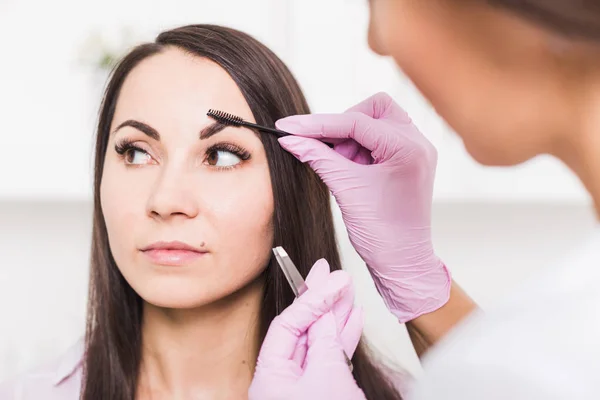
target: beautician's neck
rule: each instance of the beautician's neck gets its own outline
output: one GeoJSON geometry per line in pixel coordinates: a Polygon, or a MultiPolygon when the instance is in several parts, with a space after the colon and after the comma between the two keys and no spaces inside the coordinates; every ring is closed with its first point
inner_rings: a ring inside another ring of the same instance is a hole
{"type": "Polygon", "coordinates": [[[166,310],[145,304],[142,336],[143,346],[138,399],[157,399],[161,398],[184,399],[245,399],[252,378],[259,348],[259,320],[263,290],[262,281],[257,281],[226,299],[201,309],[189,310],[166,310]]]}

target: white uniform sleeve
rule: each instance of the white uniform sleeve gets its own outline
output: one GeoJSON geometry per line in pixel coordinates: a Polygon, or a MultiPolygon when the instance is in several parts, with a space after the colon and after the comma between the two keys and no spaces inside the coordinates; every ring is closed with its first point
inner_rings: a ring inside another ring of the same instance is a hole
{"type": "Polygon", "coordinates": [[[584,399],[573,393],[557,392],[554,388],[546,386],[527,377],[515,375],[511,369],[507,370],[501,367],[490,365],[486,366],[461,364],[452,366],[448,365],[449,369],[430,371],[414,388],[407,398],[409,400],[538,400],[559,400],[584,399]]]}
{"type": "Polygon", "coordinates": [[[547,271],[485,313],[476,313],[452,332],[424,360],[424,376],[410,389],[409,400],[600,400],[600,289],[600,233],[575,256],[557,268],[547,271]]]}

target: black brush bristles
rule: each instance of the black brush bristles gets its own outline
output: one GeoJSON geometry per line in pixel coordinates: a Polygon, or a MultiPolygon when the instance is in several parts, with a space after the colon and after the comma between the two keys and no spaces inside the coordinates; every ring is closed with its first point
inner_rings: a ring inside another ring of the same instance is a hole
{"type": "Polygon", "coordinates": [[[214,119],[218,122],[225,125],[240,127],[241,126],[246,127],[257,130],[274,134],[279,137],[287,136],[290,133],[285,132],[275,129],[245,121],[244,119],[238,116],[222,111],[211,109],[207,113],[208,116],[214,119]]]}
{"type": "Polygon", "coordinates": [[[237,126],[241,126],[244,121],[241,117],[236,116],[232,114],[217,110],[210,109],[207,114],[207,115],[221,123],[227,125],[237,126]]]}

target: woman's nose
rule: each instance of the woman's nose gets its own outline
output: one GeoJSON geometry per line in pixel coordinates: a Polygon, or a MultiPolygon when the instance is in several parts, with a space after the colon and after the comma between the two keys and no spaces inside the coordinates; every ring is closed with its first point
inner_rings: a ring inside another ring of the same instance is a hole
{"type": "Polygon", "coordinates": [[[153,218],[159,218],[165,220],[178,216],[188,218],[193,218],[197,216],[199,212],[198,202],[194,195],[194,181],[187,175],[179,173],[173,172],[167,172],[160,177],[149,198],[147,204],[147,214],[153,218]]]}

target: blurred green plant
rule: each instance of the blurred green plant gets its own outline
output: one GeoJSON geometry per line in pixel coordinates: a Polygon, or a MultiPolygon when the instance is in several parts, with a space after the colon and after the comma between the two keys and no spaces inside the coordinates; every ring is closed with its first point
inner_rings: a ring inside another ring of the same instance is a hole
{"type": "Polygon", "coordinates": [[[117,63],[135,44],[139,42],[139,39],[132,29],[127,27],[124,27],[119,30],[107,30],[109,29],[91,31],[87,38],[81,44],[79,49],[78,60],[81,65],[99,71],[110,71],[117,63]]]}

